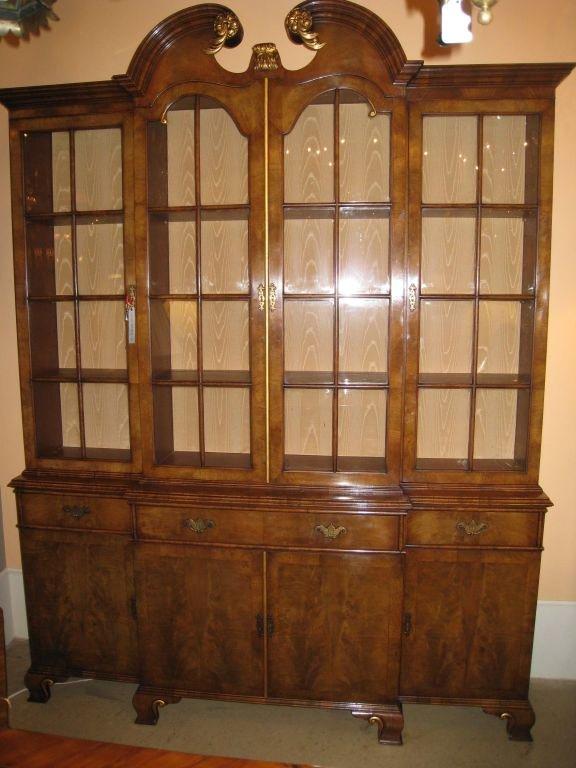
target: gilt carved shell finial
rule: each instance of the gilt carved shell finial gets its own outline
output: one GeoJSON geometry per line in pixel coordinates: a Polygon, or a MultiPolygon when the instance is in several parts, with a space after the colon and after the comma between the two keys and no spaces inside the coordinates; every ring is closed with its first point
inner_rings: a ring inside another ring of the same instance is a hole
{"type": "Polygon", "coordinates": [[[311,14],[302,8],[296,7],[290,11],[285,20],[285,25],[288,35],[294,42],[303,44],[311,50],[317,51],[323,47],[325,43],[319,41],[317,32],[313,31],[313,20],[311,14]]]}
{"type": "Polygon", "coordinates": [[[233,12],[220,13],[216,18],[214,24],[214,38],[209,46],[205,51],[206,54],[213,55],[219,52],[225,46],[231,48],[236,46],[241,42],[243,35],[243,29],[237,16],[233,12]]]}

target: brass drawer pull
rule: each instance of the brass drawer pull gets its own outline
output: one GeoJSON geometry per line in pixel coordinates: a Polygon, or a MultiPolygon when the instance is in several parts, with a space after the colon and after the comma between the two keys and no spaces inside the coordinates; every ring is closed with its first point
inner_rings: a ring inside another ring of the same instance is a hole
{"type": "Polygon", "coordinates": [[[339,536],[347,533],[347,529],[343,526],[336,527],[333,523],[329,523],[329,525],[327,526],[320,524],[315,527],[315,531],[321,534],[325,537],[333,540],[339,537],[339,536]]]}
{"type": "Polygon", "coordinates": [[[455,526],[457,530],[462,532],[468,536],[476,536],[488,529],[488,524],[483,522],[477,522],[476,520],[472,520],[468,522],[458,521],[455,526]]]}
{"type": "Polygon", "coordinates": [[[61,508],[63,513],[69,515],[73,518],[78,520],[85,516],[89,514],[91,510],[88,506],[72,505],[65,505],[61,508]]]}
{"type": "Polygon", "coordinates": [[[183,521],[183,526],[188,529],[198,534],[204,533],[207,529],[211,529],[215,527],[214,521],[209,519],[207,520],[200,518],[196,520],[194,519],[187,519],[183,521]]]}

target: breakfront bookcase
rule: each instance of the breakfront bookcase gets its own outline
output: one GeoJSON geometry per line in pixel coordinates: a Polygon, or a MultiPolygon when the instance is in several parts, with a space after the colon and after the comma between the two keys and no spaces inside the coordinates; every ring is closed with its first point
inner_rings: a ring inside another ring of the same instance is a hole
{"type": "Polygon", "coordinates": [[[134,701],[138,723],[156,723],[160,707],[186,696],[339,708],[376,725],[380,742],[401,743],[403,701],[475,705],[504,719],[511,739],[528,740],[534,720],[528,687],[544,516],[550,502],[538,485],[545,357],[551,210],[554,90],[573,65],[429,66],[407,59],[393,32],[374,13],[344,0],[308,0],[287,15],[289,39],[316,51],[313,61],[297,72],[283,69],[274,43],[256,44],[248,71],[237,75],[222,68],[214,54],[242,42],[242,26],[231,10],[206,3],[179,12],[159,24],[138,47],[126,74],[104,82],[3,90],[0,99],[10,110],[16,293],[26,469],[12,484],[16,488],[32,660],[26,680],[32,702],[47,702],[52,684],[74,674],[138,683],[134,701]]]}

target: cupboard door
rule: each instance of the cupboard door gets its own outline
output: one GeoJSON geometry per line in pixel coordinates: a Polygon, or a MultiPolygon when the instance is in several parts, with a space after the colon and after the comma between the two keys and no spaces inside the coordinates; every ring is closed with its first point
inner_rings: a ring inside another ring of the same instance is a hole
{"type": "Polygon", "coordinates": [[[133,546],[130,539],[110,534],[35,530],[21,530],[21,542],[32,664],[62,670],[94,673],[104,675],[138,675],[136,622],[134,617],[133,546]]]}
{"type": "Polygon", "coordinates": [[[401,560],[399,555],[294,552],[275,552],[268,555],[267,577],[268,611],[272,618],[272,627],[268,627],[268,693],[269,697],[318,701],[365,702],[376,703],[386,701],[397,696],[400,647],[400,618],[402,593],[401,560]]]}
{"type": "Polygon", "coordinates": [[[181,545],[139,544],[136,557],[136,577],[140,628],[141,678],[143,683],[167,688],[212,693],[261,696],[264,692],[263,673],[263,644],[261,624],[263,580],[262,555],[254,551],[181,545]]]}
{"type": "Polygon", "coordinates": [[[411,696],[483,698],[523,698],[528,690],[540,556],[539,552],[501,552],[421,549],[408,551],[407,558],[404,633],[402,659],[401,694],[411,696]]]}

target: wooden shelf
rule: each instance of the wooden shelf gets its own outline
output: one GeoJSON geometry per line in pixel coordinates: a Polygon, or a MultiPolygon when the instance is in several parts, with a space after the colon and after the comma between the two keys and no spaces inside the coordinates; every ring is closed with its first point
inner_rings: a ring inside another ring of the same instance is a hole
{"type": "Polygon", "coordinates": [[[287,471],[302,471],[331,472],[333,469],[333,461],[332,456],[304,455],[285,455],[284,460],[284,469],[287,471]]]}
{"type": "Polygon", "coordinates": [[[473,382],[472,374],[464,373],[421,373],[418,378],[418,384],[423,387],[446,388],[452,388],[471,387],[473,382]]]}
{"type": "Polygon", "coordinates": [[[76,368],[61,368],[51,371],[35,372],[32,376],[32,382],[95,383],[128,383],[128,373],[126,369],[108,369],[84,368],[80,370],[79,375],[76,368]]]}
{"type": "Polygon", "coordinates": [[[525,462],[522,460],[512,459],[473,459],[472,465],[472,469],[476,471],[525,471],[525,462]]]}
{"type": "MultiPolygon", "coordinates": [[[[251,378],[250,371],[223,371],[205,370],[202,375],[202,382],[204,386],[249,386],[251,383],[251,378]]],[[[162,386],[166,385],[170,386],[181,385],[197,386],[199,382],[198,372],[193,370],[172,370],[166,372],[153,374],[153,384],[162,386]]]]}
{"type": "MultiPolygon", "coordinates": [[[[206,452],[205,455],[204,467],[212,468],[251,469],[252,464],[250,454],[246,454],[230,453],[231,454],[206,452]]],[[[174,451],[164,456],[156,459],[156,464],[165,466],[186,467],[201,467],[201,457],[199,452],[179,451],[174,451]]]]}
{"type": "Polygon", "coordinates": [[[488,374],[478,373],[476,379],[477,387],[498,388],[530,388],[531,384],[531,378],[529,374],[502,374],[486,373],[488,374]]]}
{"type": "Polygon", "coordinates": [[[467,458],[455,459],[429,458],[418,458],[416,462],[416,470],[434,471],[453,470],[461,471],[469,469],[467,458]]]}
{"type": "Polygon", "coordinates": [[[387,471],[385,457],[380,457],[345,456],[347,457],[338,457],[337,462],[337,471],[344,472],[369,472],[384,473],[387,471]]]}

